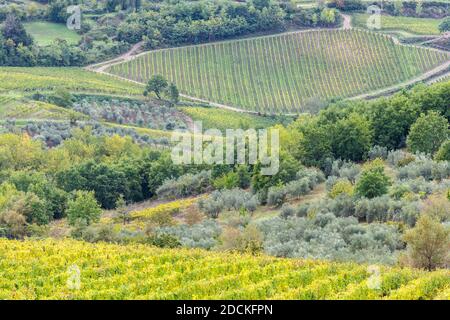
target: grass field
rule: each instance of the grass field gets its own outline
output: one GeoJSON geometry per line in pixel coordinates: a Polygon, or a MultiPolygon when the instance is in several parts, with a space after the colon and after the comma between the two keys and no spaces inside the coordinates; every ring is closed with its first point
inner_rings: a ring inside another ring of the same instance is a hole
{"type": "MultiPolygon", "coordinates": [[[[394,16],[383,15],[381,19],[381,30],[400,30],[408,32],[419,35],[436,35],[440,33],[438,27],[442,20],[438,19],[416,18],[412,17],[394,16]]],[[[352,20],[353,24],[357,27],[366,28],[367,20],[369,16],[368,14],[352,14],[352,20]]]]}
{"type": "Polygon", "coordinates": [[[91,244],[72,240],[18,241],[2,239],[0,243],[0,299],[306,299],[449,299],[450,290],[450,274],[448,270],[436,271],[432,273],[407,269],[380,267],[380,278],[374,282],[373,275],[366,265],[275,258],[264,256],[252,256],[219,252],[215,253],[194,249],[159,249],[141,245],[91,244]],[[378,280],[379,286],[372,286],[378,280]]]}
{"type": "Polygon", "coordinates": [[[52,68],[38,67],[28,68],[6,67],[0,67],[0,94],[6,92],[14,91],[19,92],[39,92],[53,90],[59,88],[63,88],[69,91],[80,92],[106,93],[115,94],[133,95],[134,94],[141,95],[143,90],[140,86],[127,81],[119,80],[112,77],[91,72],[78,68],[52,68]]]}
{"type": "Polygon", "coordinates": [[[38,45],[45,46],[50,44],[57,38],[65,40],[70,44],[77,44],[81,37],[75,31],[68,29],[66,25],[62,24],[47,22],[39,21],[35,22],[24,23],[25,28],[29,34],[33,37],[35,41],[38,45]]]}
{"type": "Polygon", "coordinates": [[[321,30],[263,37],[154,51],[141,55],[131,61],[111,66],[108,72],[145,83],[153,74],[162,74],[177,85],[183,93],[193,96],[247,110],[278,114],[299,113],[312,101],[327,101],[333,99],[353,96],[393,85],[414,77],[448,60],[447,54],[425,49],[396,45],[389,37],[371,32],[341,30],[325,31],[321,30]]]}

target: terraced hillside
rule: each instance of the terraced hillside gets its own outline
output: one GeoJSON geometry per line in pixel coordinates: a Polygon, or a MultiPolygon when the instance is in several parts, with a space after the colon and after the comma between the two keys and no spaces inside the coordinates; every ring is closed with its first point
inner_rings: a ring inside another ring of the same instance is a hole
{"type": "Polygon", "coordinates": [[[140,86],[127,81],[123,81],[104,75],[93,73],[79,68],[69,67],[66,68],[46,67],[20,68],[14,67],[0,67],[0,93],[13,91],[20,92],[39,92],[53,90],[58,88],[62,88],[72,92],[87,92],[98,93],[121,94],[129,95],[136,94],[142,94],[142,89],[140,86]]]}
{"type": "Polygon", "coordinates": [[[215,253],[194,249],[157,249],[142,245],[132,245],[92,244],[71,240],[20,241],[0,240],[0,299],[380,299],[449,299],[450,275],[448,269],[429,273],[416,270],[380,267],[380,279],[374,279],[370,268],[364,265],[285,259],[262,256],[257,257],[237,254],[215,253]]]}
{"type": "Polygon", "coordinates": [[[321,101],[330,100],[334,98],[349,97],[387,87],[409,80],[448,61],[449,57],[446,53],[414,47],[398,45],[389,37],[359,30],[320,30],[316,31],[290,33],[280,35],[154,51],[140,55],[129,61],[113,65],[106,71],[119,76],[141,82],[146,82],[153,74],[162,74],[177,85],[184,94],[242,109],[267,113],[297,113],[310,110],[321,101]]]}

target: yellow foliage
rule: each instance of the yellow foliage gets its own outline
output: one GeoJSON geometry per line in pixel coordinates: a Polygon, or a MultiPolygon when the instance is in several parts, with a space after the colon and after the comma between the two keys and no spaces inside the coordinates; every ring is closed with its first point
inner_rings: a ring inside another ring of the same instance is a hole
{"type": "Polygon", "coordinates": [[[367,284],[373,274],[369,272],[367,266],[353,263],[345,263],[277,258],[273,257],[221,252],[210,252],[198,249],[162,249],[139,244],[121,245],[102,243],[89,243],[72,240],[32,240],[20,241],[0,239],[0,299],[362,299],[401,298],[422,299],[447,298],[450,284],[450,270],[430,272],[408,269],[380,267],[380,288],[369,288],[367,284]]]}
{"type": "Polygon", "coordinates": [[[184,199],[171,202],[158,205],[157,206],[138,211],[135,211],[130,214],[132,218],[137,219],[149,219],[155,216],[161,215],[163,213],[168,213],[173,216],[181,211],[179,210],[185,209],[193,204],[198,200],[195,198],[191,199],[184,199]]]}

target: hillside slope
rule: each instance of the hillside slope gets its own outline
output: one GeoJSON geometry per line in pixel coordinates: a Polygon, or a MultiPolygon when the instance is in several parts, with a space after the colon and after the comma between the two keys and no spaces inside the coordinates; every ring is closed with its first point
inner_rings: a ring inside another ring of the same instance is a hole
{"type": "Polygon", "coordinates": [[[73,240],[55,241],[24,241],[0,240],[0,299],[341,299],[345,298],[360,299],[384,298],[389,299],[449,299],[450,273],[444,270],[428,273],[407,269],[380,267],[379,289],[370,289],[377,280],[372,269],[364,265],[285,259],[262,256],[257,257],[227,253],[215,253],[194,249],[158,249],[142,245],[90,244],[73,240]]]}

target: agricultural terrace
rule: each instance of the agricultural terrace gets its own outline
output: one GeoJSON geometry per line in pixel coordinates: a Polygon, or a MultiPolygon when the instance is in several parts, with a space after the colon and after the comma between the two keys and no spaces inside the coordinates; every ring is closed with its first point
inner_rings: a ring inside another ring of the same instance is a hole
{"type": "Polygon", "coordinates": [[[196,249],[162,249],[141,245],[118,245],[102,243],[94,244],[72,240],[17,241],[2,239],[0,243],[0,299],[310,299],[449,299],[450,274],[448,270],[425,272],[418,270],[380,266],[379,288],[373,286],[372,274],[366,265],[276,258],[265,256],[255,256],[226,253],[214,253],[196,249]]]}
{"type": "MultiPolygon", "coordinates": [[[[400,30],[420,35],[439,35],[439,24],[444,20],[440,19],[421,18],[398,16],[381,15],[381,30],[400,30]]],[[[359,27],[366,28],[366,23],[370,15],[366,14],[357,13],[352,15],[352,21],[355,26],[359,27]]]]}
{"type": "Polygon", "coordinates": [[[285,114],[311,111],[310,105],[320,105],[319,101],[327,101],[338,98],[349,97],[394,85],[415,77],[447,61],[449,55],[437,51],[409,46],[396,45],[390,37],[360,30],[317,30],[319,31],[299,32],[278,35],[153,51],[138,56],[134,59],[120,64],[113,65],[108,69],[110,73],[145,83],[153,74],[162,74],[179,87],[182,93],[199,98],[247,110],[269,113],[285,114]]]}
{"type": "Polygon", "coordinates": [[[135,94],[142,94],[142,87],[125,80],[119,80],[109,76],[95,73],[78,68],[70,67],[65,68],[57,67],[35,67],[31,68],[5,67],[0,67],[0,93],[5,92],[16,91],[37,92],[54,90],[59,88],[74,92],[85,92],[132,95],[135,94]]]}
{"type": "Polygon", "coordinates": [[[204,129],[218,129],[224,132],[227,129],[267,128],[279,123],[283,123],[290,120],[278,116],[274,117],[266,117],[245,113],[239,113],[225,109],[202,107],[179,107],[179,109],[190,117],[195,121],[201,121],[204,129]]]}

